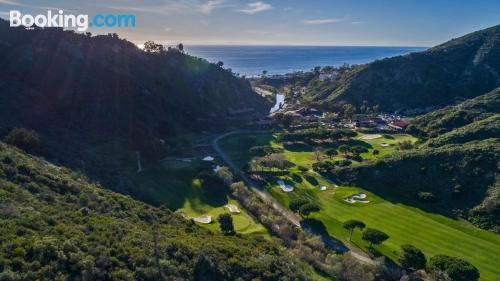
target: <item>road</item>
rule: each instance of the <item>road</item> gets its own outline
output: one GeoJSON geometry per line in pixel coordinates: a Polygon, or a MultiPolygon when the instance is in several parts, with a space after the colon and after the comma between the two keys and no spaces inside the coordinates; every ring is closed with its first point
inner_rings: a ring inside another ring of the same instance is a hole
{"type": "Polygon", "coordinates": [[[258,133],[258,131],[250,131],[236,130],[234,131],[228,132],[218,136],[212,140],[212,146],[214,150],[219,156],[233,172],[237,176],[245,182],[247,186],[253,189],[261,198],[267,202],[285,218],[289,220],[294,225],[309,233],[322,236],[324,243],[340,252],[350,252],[351,255],[362,262],[374,265],[376,262],[365,253],[358,249],[348,245],[344,245],[341,241],[335,239],[328,235],[318,233],[314,233],[314,230],[301,223],[301,218],[296,214],[279,203],[274,197],[264,190],[257,184],[244,174],[240,169],[220,147],[218,142],[222,139],[234,134],[249,133],[258,133]]]}

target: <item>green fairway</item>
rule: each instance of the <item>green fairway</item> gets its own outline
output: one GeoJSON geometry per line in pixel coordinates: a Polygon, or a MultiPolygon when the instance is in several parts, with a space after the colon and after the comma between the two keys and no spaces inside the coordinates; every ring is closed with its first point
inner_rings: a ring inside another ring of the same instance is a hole
{"type": "MultiPolygon", "coordinates": [[[[380,253],[397,262],[401,244],[411,244],[421,249],[429,258],[437,254],[444,254],[462,258],[470,262],[480,270],[482,280],[500,280],[500,236],[477,228],[465,221],[452,219],[444,216],[423,211],[419,209],[396,202],[387,200],[365,190],[354,187],[337,187],[312,171],[301,171],[296,167],[292,167],[287,175],[274,178],[267,183],[266,189],[283,204],[287,206],[291,198],[305,197],[318,203],[321,207],[321,211],[310,216],[325,226],[329,234],[347,243],[349,238],[348,233],[342,226],[343,222],[352,219],[357,219],[365,222],[367,226],[381,230],[391,237],[381,245],[374,248],[380,253]],[[347,203],[342,199],[359,192],[365,193],[370,203],[347,203]],[[292,193],[283,193],[276,183],[276,179],[282,179],[296,188],[292,193]],[[327,186],[327,190],[323,191],[318,190],[321,185],[327,186]]],[[[364,142],[370,151],[362,155],[365,160],[383,156],[395,152],[397,147],[389,145],[404,140],[416,141],[412,137],[405,135],[392,135],[370,140],[363,140],[361,136],[356,137],[356,141],[364,142]],[[381,152],[376,156],[371,153],[375,148],[381,152]],[[389,146],[379,146],[386,142],[389,146]]],[[[298,165],[310,168],[316,160],[312,149],[303,148],[299,150],[285,150],[285,156],[291,161],[298,165]]],[[[249,150],[245,147],[238,147],[238,136],[230,136],[223,144],[223,148],[234,154],[249,150]]],[[[352,244],[366,251],[369,244],[362,240],[360,231],[354,231],[352,244]]],[[[273,143],[271,134],[260,134],[258,140],[269,140],[268,144],[279,147],[279,144],[273,143]]],[[[244,165],[242,161],[245,157],[240,155],[238,165],[244,165]]]]}

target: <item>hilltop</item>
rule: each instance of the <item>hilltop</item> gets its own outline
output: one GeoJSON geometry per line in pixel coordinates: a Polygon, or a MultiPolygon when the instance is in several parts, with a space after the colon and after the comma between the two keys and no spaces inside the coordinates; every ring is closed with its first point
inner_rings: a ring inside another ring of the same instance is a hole
{"type": "Polygon", "coordinates": [[[351,103],[359,107],[365,103],[369,106],[377,106],[384,111],[413,110],[422,111],[452,104],[458,101],[475,97],[500,86],[500,25],[469,34],[421,52],[379,60],[369,64],[354,67],[345,75],[340,75],[334,80],[321,83],[313,80],[315,86],[310,89],[305,98],[326,107],[331,107],[341,103],[351,103]]]}

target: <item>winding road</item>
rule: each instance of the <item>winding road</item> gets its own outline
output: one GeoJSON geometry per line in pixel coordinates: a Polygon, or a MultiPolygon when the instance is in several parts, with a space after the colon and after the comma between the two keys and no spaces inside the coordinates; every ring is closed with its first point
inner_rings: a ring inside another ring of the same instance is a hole
{"type": "Polygon", "coordinates": [[[340,252],[348,252],[355,258],[365,263],[375,265],[376,261],[372,259],[365,253],[358,249],[348,245],[343,244],[341,241],[335,239],[328,235],[326,236],[323,234],[315,233],[313,229],[304,224],[299,216],[282,205],[278,201],[242,172],[239,168],[223,150],[220,146],[218,142],[223,139],[231,135],[249,133],[259,133],[259,131],[250,131],[237,130],[228,132],[218,136],[212,140],[212,146],[214,150],[225,163],[233,172],[237,176],[241,179],[260,196],[263,200],[267,202],[285,218],[289,220],[294,225],[309,233],[321,236],[325,244],[340,252]]]}

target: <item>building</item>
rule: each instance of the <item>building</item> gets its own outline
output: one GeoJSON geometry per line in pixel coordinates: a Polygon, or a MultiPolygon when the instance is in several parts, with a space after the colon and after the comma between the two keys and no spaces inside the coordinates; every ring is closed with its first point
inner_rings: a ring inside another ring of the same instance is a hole
{"type": "Polygon", "coordinates": [[[387,125],[390,127],[397,130],[402,130],[406,128],[409,124],[408,122],[401,120],[393,120],[387,125]]]}

